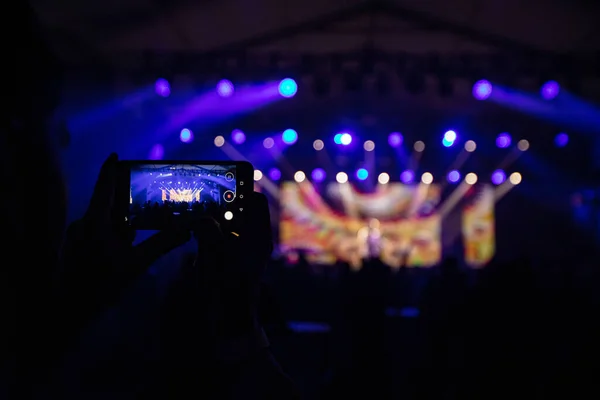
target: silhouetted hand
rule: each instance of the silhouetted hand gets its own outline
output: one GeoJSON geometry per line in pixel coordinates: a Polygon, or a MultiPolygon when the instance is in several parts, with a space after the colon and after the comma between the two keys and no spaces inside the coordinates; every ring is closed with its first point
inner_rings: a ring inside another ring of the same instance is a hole
{"type": "Polygon", "coordinates": [[[60,296],[64,304],[71,304],[78,310],[76,317],[82,322],[92,317],[118,299],[123,290],[148,269],[151,264],[162,256],[190,239],[190,233],[184,230],[174,229],[159,232],[140,244],[133,246],[135,231],[124,221],[115,221],[113,214],[117,176],[118,156],[114,153],[103,164],[87,211],[84,217],[69,226],[62,254],[62,272],[59,277],[60,296]]]}

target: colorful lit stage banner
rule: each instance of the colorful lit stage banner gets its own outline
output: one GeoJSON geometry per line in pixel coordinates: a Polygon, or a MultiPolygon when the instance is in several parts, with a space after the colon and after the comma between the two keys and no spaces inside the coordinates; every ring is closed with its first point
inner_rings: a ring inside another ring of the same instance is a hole
{"type": "Polygon", "coordinates": [[[484,185],[473,189],[472,195],[467,197],[467,205],[463,208],[462,219],[462,233],[465,251],[465,263],[473,267],[482,267],[491,261],[495,253],[495,243],[494,188],[488,185],[484,185]]]}
{"type": "Polygon", "coordinates": [[[440,199],[440,188],[435,185],[409,186],[397,183],[379,186],[375,193],[359,193],[349,184],[329,184],[323,194],[319,194],[310,182],[298,183],[287,182],[282,185],[281,195],[280,242],[282,252],[292,254],[301,251],[313,262],[332,264],[338,261],[349,262],[352,266],[359,267],[362,259],[370,256],[377,257],[394,268],[403,265],[425,267],[437,264],[441,258],[441,219],[436,210],[440,199]]]}

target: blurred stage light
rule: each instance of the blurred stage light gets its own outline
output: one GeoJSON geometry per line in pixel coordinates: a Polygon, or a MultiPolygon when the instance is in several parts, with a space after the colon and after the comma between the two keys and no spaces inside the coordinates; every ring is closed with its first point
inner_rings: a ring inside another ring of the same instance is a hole
{"type": "Polygon", "coordinates": [[[391,147],[400,147],[403,143],[403,135],[397,132],[394,132],[389,134],[388,138],[388,142],[391,147]]]}
{"type": "Polygon", "coordinates": [[[214,138],[214,143],[216,147],[221,147],[225,144],[225,140],[223,136],[218,136],[214,138]]]}
{"type": "Polygon", "coordinates": [[[421,177],[421,181],[422,183],[427,185],[433,183],[433,175],[430,173],[428,172],[424,172],[421,177]]]}
{"type": "Polygon", "coordinates": [[[511,136],[507,133],[502,133],[497,136],[496,140],[496,144],[498,148],[506,148],[510,146],[512,141],[511,136]]]}
{"type": "Polygon", "coordinates": [[[385,173],[380,173],[378,177],[378,182],[383,185],[389,183],[390,179],[390,178],[389,174],[385,173]]]}
{"type": "Polygon", "coordinates": [[[156,144],[151,148],[150,152],[149,157],[150,160],[162,160],[164,156],[164,147],[160,144],[156,144]]]}
{"type": "Polygon", "coordinates": [[[348,145],[351,144],[352,140],[352,136],[348,133],[342,133],[340,139],[340,144],[344,145],[348,145]]]}
{"type": "Polygon", "coordinates": [[[451,130],[450,130],[445,133],[443,138],[442,143],[444,147],[451,147],[454,143],[457,138],[457,136],[455,132],[451,130]]]}
{"type": "Polygon", "coordinates": [[[402,172],[400,176],[401,181],[405,184],[409,184],[413,182],[415,177],[415,175],[413,171],[409,170],[406,170],[402,172]]]}
{"type": "Polygon", "coordinates": [[[558,96],[560,92],[560,85],[555,81],[549,81],[542,85],[542,86],[540,90],[540,93],[543,98],[547,100],[551,100],[558,96]]]}
{"type": "Polygon", "coordinates": [[[472,92],[474,97],[478,100],[484,100],[488,99],[491,94],[492,94],[493,88],[492,84],[486,80],[481,80],[476,82],[473,86],[472,92]]]}
{"type": "Polygon", "coordinates": [[[296,131],[292,129],[286,129],[282,134],[282,141],[287,144],[289,145],[294,144],[297,140],[298,139],[298,135],[296,131]]]}
{"type": "Polygon", "coordinates": [[[474,173],[470,173],[465,176],[465,182],[470,185],[473,185],[477,182],[478,178],[476,174],[474,173]]]}
{"type": "Polygon", "coordinates": [[[472,140],[468,140],[465,144],[464,149],[468,152],[474,152],[476,149],[476,143],[472,140]]]}
{"type": "Polygon", "coordinates": [[[275,168],[271,168],[269,171],[269,176],[271,180],[275,181],[279,181],[281,178],[281,173],[279,169],[275,168]]]}
{"type": "Polygon", "coordinates": [[[461,176],[459,171],[455,170],[453,170],[448,173],[447,178],[448,182],[453,183],[455,183],[459,181],[461,176]]]}
{"type": "Polygon", "coordinates": [[[569,138],[567,134],[565,133],[560,133],[556,135],[555,140],[555,145],[558,147],[564,147],[568,144],[569,140],[569,138]]]}
{"type": "Polygon", "coordinates": [[[254,172],[254,181],[259,181],[263,178],[263,174],[261,170],[255,169],[254,172]]]}
{"type": "Polygon", "coordinates": [[[193,141],[193,134],[190,129],[184,128],[180,133],[180,140],[184,143],[189,143],[193,141]]]}
{"type": "Polygon", "coordinates": [[[246,138],[245,134],[240,130],[238,129],[234,129],[236,130],[233,130],[231,135],[232,137],[232,141],[237,144],[241,144],[245,142],[246,138]]]}
{"type": "Polygon", "coordinates": [[[363,168],[359,168],[356,173],[356,177],[360,180],[365,180],[368,178],[369,174],[367,170],[363,168]]]}
{"type": "Polygon", "coordinates": [[[510,175],[509,180],[511,184],[516,185],[520,184],[522,180],[522,177],[520,173],[516,172],[510,175]]]}
{"type": "Polygon", "coordinates": [[[167,97],[170,95],[171,91],[169,82],[166,79],[160,78],[155,82],[155,93],[162,97],[167,97]]]}
{"type": "Polygon", "coordinates": [[[293,97],[297,92],[298,87],[296,81],[290,78],[286,78],[281,81],[278,88],[280,95],[284,97],[289,98],[293,97]]]}
{"type": "Polygon", "coordinates": [[[343,144],[341,143],[342,133],[339,133],[334,136],[334,143],[339,145],[343,144]]]}
{"type": "Polygon", "coordinates": [[[320,151],[323,150],[324,146],[324,142],[322,140],[318,139],[313,142],[313,147],[316,151],[320,151]]]}
{"type": "Polygon", "coordinates": [[[367,140],[366,142],[365,140],[363,147],[365,151],[369,151],[369,152],[374,150],[375,148],[375,144],[373,141],[369,140],[367,140]]]}
{"type": "Polygon", "coordinates": [[[421,152],[424,151],[425,147],[425,143],[422,141],[416,141],[413,146],[415,151],[417,152],[421,152]]]}
{"type": "Polygon", "coordinates": [[[348,180],[348,176],[347,174],[343,172],[339,172],[336,176],[336,181],[339,183],[346,183],[348,180]]]}
{"type": "Polygon", "coordinates": [[[526,151],[529,149],[530,145],[528,141],[524,139],[523,139],[518,142],[517,146],[520,151],[526,151]]]}
{"type": "Polygon", "coordinates": [[[230,97],[233,95],[234,91],[234,86],[232,82],[226,79],[222,79],[224,80],[219,81],[217,85],[217,91],[218,95],[225,98],[230,97]]]}
{"type": "Polygon", "coordinates": [[[493,172],[491,178],[492,183],[496,185],[499,185],[505,182],[506,178],[506,175],[504,171],[502,170],[497,170],[493,172]]]}
{"type": "Polygon", "coordinates": [[[311,176],[313,181],[317,182],[321,182],[326,179],[326,174],[324,170],[320,168],[317,168],[313,170],[311,176]]]}
{"type": "Polygon", "coordinates": [[[302,171],[297,171],[294,175],[294,180],[299,183],[303,182],[305,180],[306,176],[304,172],[302,171]]]}
{"type": "Polygon", "coordinates": [[[263,140],[263,144],[264,148],[269,149],[273,147],[275,143],[274,142],[273,138],[269,137],[263,140]]]}
{"type": "Polygon", "coordinates": [[[226,220],[232,220],[233,218],[233,213],[230,211],[226,211],[224,214],[225,221],[226,220]]]}

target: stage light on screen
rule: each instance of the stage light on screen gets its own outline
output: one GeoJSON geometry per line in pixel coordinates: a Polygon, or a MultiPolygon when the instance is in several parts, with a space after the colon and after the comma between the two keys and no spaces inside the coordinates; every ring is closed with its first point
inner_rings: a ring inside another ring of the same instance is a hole
{"type": "Polygon", "coordinates": [[[340,144],[343,145],[347,146],[347,145],[351,144],[352,140],[352,136],[348,133],[342,133],[340,139],[340,144]]]}
{"type": "Polygon", "coordinates": [[[274,138],[268,137],[263,140],[263,147],[267,149],[271,149],[274,145],[275,143],[273,139],[274,138]]]}
{"type": "Polygon", "coordinates": [[[369,140],[365,141],[363,146],[364,150],[369,152],[374,150],[375,148],[375,144],[373,141],[369,140]]]}
{"type": "Polygon", "coordinates": [[[505,132],[498,135],[496,139],[496,146],[499,148],[506,148],[510,146],[512,141],[511,137],[509,134],[505,132]]]}
{"type": "Polygon", "coordinates": [[[464,149],[468,152],[474,152],[476,149],[476,143],[472,140],[468,140],[465,144],[464,149]]]}
{"type": "Polygon", "coordinates": [[[477,182],[478,178],[476,174],[474,173],[468,173],[465,177],[465,182],[470,185],[473,185],[477,182]]]}
{"type": "Polygon", "coordinates": [[[497,170],[492,173],[491,180],[493,184],[498,185],[502,184],[506,179],[506,175],[504,171],[502,170],[497,170]]]}
{"type": "Polygon", "coordinates": [[[324,142],[322,140],[318,139],[313,142],[313,147],[316,151],[320,151],[323,150],[324,146],[324,142]]]}
{"type": "Polygon", "coordinates": [[[403,142],[403,137],[401,133],[397,132],[393,132],[389,134],[388,138],[388,142],[390,146],[396,148],[402,146],[403,142]]]}
{"type": "Polygon", "coordinates": [[[400,176],[401,181],[405,184],[409,184],[413,182],[415,177],[415,175],[413,171],[409,170],[406,170],[402,172],[400,176]]]}
{"type": "Polygon", "coordinates": [[[242,144],[245,142],[246,138],[245,134],[240,130],[238,129],[234,129],[236,130],[233,130],[231,135],[232,139],[233,142],[237,144],[242,144]]]}
{"type": "Polygon", "coordinates": [[[485,80],[478,80],[473,86],[472,93],[476,100],[485,100],[489,98],[492,93],[493,89],[492,85],[489,81],[485,80]]]}
{"type": "Polygon", "coordinates": [[[281,172],[279,169],[275,168],[271,168],[269,171],[269,178],[274,181],[279,181],[281,178],[281,172]]]}
{"type": "Polygon", "coordinates": [[[425,149],[425,143],[422,141],[416,141],[413,146],[415,151],[418,152],[423,152],[425,149]]]}
{"type": "Polygon", "coordinates": [[[261,170],[255,169],[254,172],[254,181],[259,181],[263,178],[263,174],[261,170]]]}
{"type": "Polygon", "coordinates": [[[167,97],[170,95],[171,91],[169,82],[166,79],[160,78],[155,82],[155,90],[156,94],[162,97],[167,97]]]}
{"type": "Polygon", "coordinates": [[[296,131],[292,129],[287,129],[283,131],[282,136],[282,141],[286,144],[290,145],[295,143],[298,139],[298,135],[296,131]]]}
{"type": "Polygon", "coordinates": [[[326,175],[325,171],[321,168],[317,168],[313,170],[311,174],[312,180],[316,182],[321,182],[325,180],[326,176],[326,175]]]}
{"type": "Polygon", "coordinates": [[[510,175],[509,180],[511,184],[516,185],[520,184],[522,180],[522,177],[520,173],[516,172],[510,175]]]}
{"type": "Polygon", "coordinates": [[[367,170],[363,168],[359,168],[356,173],[356,177],[360,180],[365,180],[368,178],[369,174],[367,170]]]}
{"type": "Polygon", "coordinates": [[[549,81],[542,85],[542,86],[540,90],[540,93],[543,98],[547,100],[551,100],[558,96],[560,92],[560,85],[555,81],[549,81]]]}
{"type": "Polygon", "coordinates": [[[421,182],[424,184],[428,185],[433,183],[433,179],[434,179],[432,174],[428,172],[426,172],[422,174],[421,178],[421,182]]]}
{"type": "Polygon", "coordinates": [[[560,133],[556,135],[555,140],[555,145],[558,147],[564,147],[568,144],[569,140],[569,138],[567,134],[565,133],[560,133]]]}
{"type": "Polygon", "coordinates": [[[297,171],[294,175],[294,180],[299,183],[303,182],[306,178],[306,176],[304,172],[302,171],[297,171]]]}
{"type": "Polygon", "coordinates": [[[448,173],[447,178],[448,182],[453,183],[455,183],[459,181],[461,177],[460,172],[456,170],[453,170],[448,173]]]}
{"type": "Polygon", "coordinates": [[[185,128],[181,130],[180,135],[180,140],[184,143],[189,143],[193,141],[193,134],[190,129],[185,128]]]}
{"type": "Polygon", "coordinates": [[[296,81],[290,78],[287,78],[282,80],[279,84],[278,88],[280,95],[286,98],[290,98],[294,96],[297,92],[298,88],[296,81]]]}
{"type": "Polygon", "coordinates": [[[378,177],[378,182],[383,185],[388,184],[390,180],[390,175],[384,172],[382,173],[380,173],[378,177]]]}
{"type": "Polygon", "coordinates": [[[219,81],[216,88],[218,95],[224,98],[227,98],[232,96],[234,92],[234,86],[232,82],[226,79],[222,79],[224,80],[219,81]]]}
{"type": "Polygon", "coordinates": [[[348,176],[347,174],[343,172],[339,172],[336,176],[336,181],[341,184],[348,182],[348,176]]]}
{"type": "Polygon", "coordinates": [[[528,141],[524,139],[523,139],[518,142],[517,147],[520,151],[526,151],[529,149],[530,145],[528,141]]]}
{"type": "Polygon", "coordinates": [[[225,144],[225,140],[223,136],[216,136],[214,140],[214,143],[216,147],[221,147],[225,144]]]}
{"type": "Polygon", "coordinates": [[[233,213],[230,211],[226,211],[224,214],[225,221],[226,220],[232,220],[233,218],[233,213]]]}

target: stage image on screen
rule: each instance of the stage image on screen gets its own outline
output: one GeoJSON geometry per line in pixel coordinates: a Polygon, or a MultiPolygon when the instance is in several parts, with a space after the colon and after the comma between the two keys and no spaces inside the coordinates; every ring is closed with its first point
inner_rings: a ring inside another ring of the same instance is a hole
{"type": "Polygon", "coordinates": [[[440,238],[441,220],[436,211],[440,198],[440,188],[435,185],[424,185],[410,186],[397,183],[379,186],[374,193],[360,193],[350,184],[330,183],[323,193],[318,193],[310,182],[297,183],[287,182],[282,185],[281,197],[280,241],[281,252],[294,255],[301,251],[312,262],[327,264],[343,261],[359,269],[364,258],[375,257],[393,267],[407,266],[420,267],[434,266],[441,259],[441,242],[440,238]]]}
{"type": "Polygon", "coordinates": [[[488,185],[483,185],[476,188],[473,196],[468,199],[467,204],[463,210],[462,219],[462,233],[465,251],[465,263],[470,266],[475,267],[483,267],[491,261],[495,253],[495,243],[494,190],[492,186],[488,185]]]}
{"type": "Polygon", "coordinates": [[[200,165],[180,164],[176,165],[158,164],[136,165],[131,169],[130,208],[130,219],[133,224],[144,225],[161,225],[170,222],[175,219],[192,219],[206,214],[220,219],[236,199],[236,176],[235,165],[200,165]]]}

